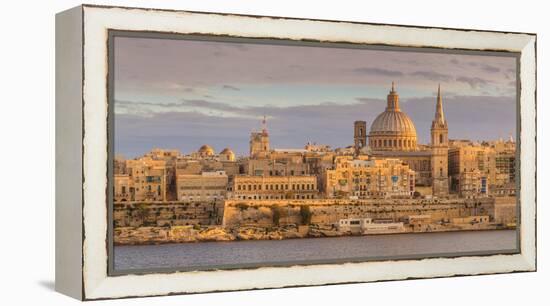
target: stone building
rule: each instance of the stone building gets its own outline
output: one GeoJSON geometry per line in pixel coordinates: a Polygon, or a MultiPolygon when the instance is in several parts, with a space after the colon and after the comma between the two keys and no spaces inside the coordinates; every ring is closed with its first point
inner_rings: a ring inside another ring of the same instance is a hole
{"type": "Polygon", "coordinates": [[[128,174],[116,174],[115,172],[114,177],[114,192],[113,196],[114,198],[114,202],[127,202],[132,200],[133,196],[130,192],[130,178],[128,174]]]}
{"type": "Polygon", "coordinates": [[[181,155],[180,151],[176,149],[163,149],[155,148],[143,156],[155,160],[161,160],[165,161],[165,165],[166,173],[165,177],[166,183],[166,199],[171,201],[176,199],[176,191],[175,187],[176,173],[176,167],[175,167],[177,160],[181,155]]]}
{"type": "Polygon", "coordinates": [[[459,196],[466,198],[483,196],[487,194],[486,182],[486,178],[482,176],[481,171],[475,169],[471,171],[463,171],[459,173],[458,178],[458,185],[456,186],[459,196]]]}
{"type": "Polygon", "coordinates": [[[258,176],[238,175],[234,177],[233,186],[233,193],[232,198],[237,199],[257,200],[276,199],[312,199],[317,198],[318,194],[317,184],[317,180],[315,176],[302,176],[298,175],[290,176],[258,176]]]}
{"type": "Polygon", "coordinates": [[[216,171],[214,172],[203,172],[200,174],[179,174],[177,177],[177,200],[184,202],[196,202],[221,200],[225,199],[228,185],[228,175],[223,171],[216,171]]]}
{"type": "Polygon", "coordinates": [[[516,146],[511,136],[509,141],[498,141],[491,144],[495,151],[495,178],[494,183],[490,186],[492,194],[499,196],[514,196],[516,192],[516,170],[516,146]]]}
{"type": "Polygon", "coordinates": [[[278,150],[273,150],[264,158],[251,158],[243,164],[246,168],[245,174],[256,176],[278,176],[309,175],[309,170],[308,166],[304,161],[304,156],[305,150],[297,149],[276,149],[278,150]]]}
{"type": "Polygon", "coordinates": [[[305,146],[304,148],[307,152],[324,153],[329,153],[333,151],[330,145],[320,144],[308,142],[305,146]]]}
{"type": "Polygon", "coordinates": [[[415,191],[415,173],[408,166],[398,159],[368,159],[368,157],[362,156],[355,158],[348,156],[341,156],[336,157],[335,168],[331,170],[327,170],[325,174],[325,196],[329,198],[339,198],[354,197],[359,199],[376,198],[401,197],[411,197],[415,191]]]}
{"type": "Polygon", "coordinates": [[[360,150],[366,146],[367,146],[367,138],[366,125],[366,121],[355,121],[354,124],[354,146],[356,153],[357,154],[358,154],[360,150]]]}
{"type": "Polygon", "coordinates": [[[126,173],[114,175],[114,202],[133,201],[163,201],[167,200],[166,162],[163,160],[155,160],[150,157],[141,157],[143,158],[132,160],[126,160],[126,173]]]}
{"type": "MultiPolygon", "coordinates": [[[[181,199],[181,192],[177,188],[177,178],[183,175],[195,176],[197,178],[202,178],[204,173],[223,171],[226,178],[223,190],[224,197],[227,191],[228,181],[231,181],[233,176],[239,174],[239,165],[232,150],[227,147],[217,155],[210,145],[202,145],[199,150],[188,155],[182,155],[179,150],[154,149],[140,157],[130,160],[125,160],[121,157],[117,158],[114,167],[114,202],[129,201],[173,201],[181,199]]],[[[204,198],[209,199],[206,191],[204,198]]]]}
{"type": "Polygon", "coordinates": [[[431,131],[431,141],[429,145],[418,145],[415,125],[405,112],[401,111],[399,103],[399,96],[392,82],[392,88],[387,97],[387,108],[372,122],[368,138],[369,149],[368,154],[373,157],[381,159],[385,158],[398,159],[407,164],[416,174],[416,185],[430,187],[430,189],[422,188],[423,192],[441,196],[448,194],[448,158],[447,154],[448,146],[448,126],[444,116],[441,92],[439,87],[436,102],[436,109],[431,131]]]}
{"type": "Polygon", "coordinates": [[[478,179],[476,183],[479,187],[479,195],[510,196],[515,195],[515,182],[516,170],[515,161],[516,153],[514,140],[477,143],[461,140],[451,142],[448,154],[449,162],[449,166],[450,186],[453,191],[463,194],[464,186],[475,183],[471,180],[478,179]]]}
{"type": "Polygon", "coordinates": [[[494,171],[494,155],[488,146],[484,146],[470,142],[458,141],[452,141],[448,154],[449,162],[449,166],[450,186],[452,191],[463,196],[469,196],[472,191],[478,190],[479,195],[488,194],[488,181],[495,176],[494,171]]]}
{"type": "Polygon", "coordinates": [[[438,91],[435,116],[431,126],[431,154],[432,181],[433,195],[442,196],[449,194],[448,163],[448,152],[449,148],[448,137],[448,126],[444,116],[441,93],[440,87],[438,87],[438,91]]]}
{"type": "Polygon", "coordinates": [[[264,158],[268,156],[270,151],[270,146],[269,135],[267,131],[266,120],[265,115],[262,121],[262,130],[259,132],[252,132],[250,136],[249,146],[250,148],[250,158],[264,158]]]}

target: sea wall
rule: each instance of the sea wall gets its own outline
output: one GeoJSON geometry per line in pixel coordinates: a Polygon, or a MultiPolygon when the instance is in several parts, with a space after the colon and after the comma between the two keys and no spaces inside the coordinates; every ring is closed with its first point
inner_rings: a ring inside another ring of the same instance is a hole
{"type": "Polygon", "coordinates": [[[500,198],[430,200],[412,199],[386,200],[328,200],[324,199],[308,200],[231,200],[211,202],[188,203],[178,202],[146,202],[118,203],[114,205],[114,240],[116,245],[170,243],[212,241],[283,239],[311,237],[330,237],[350,234],[338,230],[337,223],[340,219],[357,218],[388,219],[405,222],[406,217],[417,215],[430,215],[430,219],[419,223],[405,224],[405,232],[414,232],[495,229],[508,227],[516,222],[516,206],[515,198],[500,198]],[[469,217],[467,216],[489,216],[489,222],[480,224],[456,224],[452,222],[453,218],[469,217]]]}
{"type": "Polygon", "coordinates": [[[364,218],[368,217],[376,219],[388,218],[396,221],[411,215],[430,215],[433,221],[447,221],[454,218],[476,215],[489,215],[492,222],[501,223],[514,223],[516,216],[516,203],[514,197],[501,197],[497,198],[429,200],[422,199],[364,200],[321,199],[303,200],[234,200],[188,203],[174,201],[170,202],[138,202],[116,203],[114,207],[114,227],[163,227],[193,225],[207,226],[214,225],[222,225],[227,227],[244,226],[270,227],[280,225],[298,225],[306,223],[324,225],[337,223],[339,219],[352,218],[364,218]]]}
{"type": "Polygon", "coordinates": [[[114,228],[123,227],[163,227],[193,225],[216,225],[221,224],[223,217],[223,213],[224,205],[222,201],[188,203],[172,201],[170,202],[137,202],[115,203],[113,215],[114,223],[114,228]]]}
{"type": "Polygon", "coordinates": [[[453,218],[464,217],[476,215],[489,215],[492,221],[503,223],[509,222],[515,218],[515,198],[505,198],[495,201],[495,198],[480,198],[478,199],[463,199],[427,200],[423,199],[369,200],[329,200],[325,199],[299,200],[226,200],[222,224],[224,227],[257,226],[261,227],[282,226],[292,224],[304,224],[321,225],[336,224],[340,219],[353,218],[364,218],[401,220],[412,215],[430,215],[433,222],[442,221],[448,221],[453,218]]]}

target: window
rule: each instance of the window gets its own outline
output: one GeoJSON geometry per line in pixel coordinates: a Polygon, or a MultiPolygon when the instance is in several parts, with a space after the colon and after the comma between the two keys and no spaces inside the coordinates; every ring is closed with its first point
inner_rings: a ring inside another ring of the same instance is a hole
{"type": "Polygon", "coordinates": [[[443,140],[443,134],[439,134],[439,142],[441,145],[444,141],[443,140]]]}

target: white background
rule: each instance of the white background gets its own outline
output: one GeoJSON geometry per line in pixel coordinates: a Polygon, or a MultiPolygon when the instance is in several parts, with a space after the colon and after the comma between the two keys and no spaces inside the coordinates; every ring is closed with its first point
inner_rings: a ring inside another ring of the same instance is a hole
{"type": "MultiPolygon", "coordinates": [[[[242,1],[91,1],[87,3],[233,13],[432,26],[538,33],[538,272],[483,276],[284,289],[103,301],[92,304],[125,305],[275,305],[313,304],[318,305],[406,305],[547,305],[550,300],[550,280],[548,238],[548,187],[549,179],[547,134],[542,134],[541,129],[550,127],[544,95],[550,46],[545,36],[550,33],[549,9],[544,1],[409,1],[404,0],[374,1],[242,1]]],[[[0,162],[0,281],[0,305],[75,305],[77,301],[54,292],[54,125],[55,120],[54,109],[54,15],[58,12],[79,5],[79,1],[13,1],[3,1],[0,9],[1,37],[0,60],[0,162]]]]}

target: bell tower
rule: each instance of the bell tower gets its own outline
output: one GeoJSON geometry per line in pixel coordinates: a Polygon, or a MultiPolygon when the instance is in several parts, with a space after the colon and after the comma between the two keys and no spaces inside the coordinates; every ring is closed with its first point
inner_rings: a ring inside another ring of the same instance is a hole
{"type": "Polygon", "coordinates": [[[264,115],[262,122],[262,130],[259,132],[252,132],[250,138],[249,144],[250,150],[250,158],[264,158],[269,154],[270,150],[270,146],[269,135],[267,129],[266,117],[264,115]]]}
{"type": "Polygon", "coordinates": [[[354,142],[355,154],[359,154],[359,152],[362,148],[366,146],[366,138],[367,140],[366,131],[366,121],[355,121],[354,124],[354,142]]]}
{"type": "Polygon", "coordinates": [[[432,156],[431,161],[432,183],[433,195],[442,196],[449,194],[448,165],[448,152],[449,148],[448,139],[448,126],[445,118],[443,109],[440,84],[438,90],[435,115],[431,127],[431,144],[432,156]]]}

